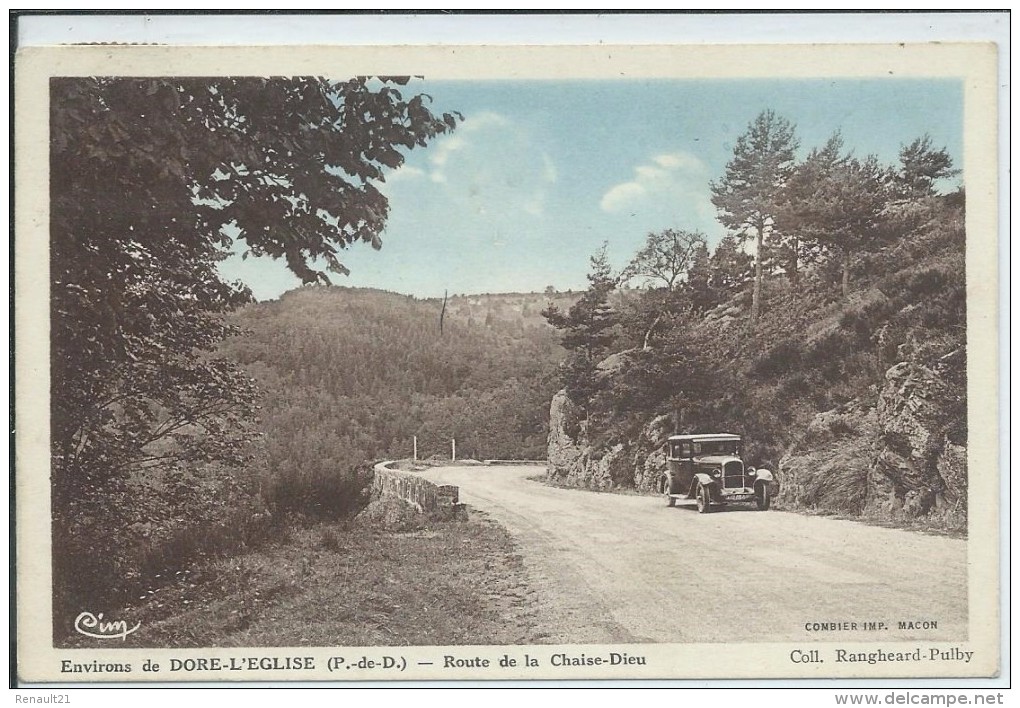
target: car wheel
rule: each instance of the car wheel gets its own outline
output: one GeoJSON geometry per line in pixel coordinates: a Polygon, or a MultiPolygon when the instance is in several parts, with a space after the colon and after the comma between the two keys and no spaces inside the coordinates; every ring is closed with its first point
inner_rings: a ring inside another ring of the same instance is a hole
{"type": "Polygon", "coordinates": [[[662,489],[668,507],[674,507],[676,502],[675,498],[671,494],[671,485],[670,480],[667,478],[663,480],[662,489]]]}
{"type": "Polygon", "coordinates": [[[711,512],[710,493],[707,487],[700,483],[697,492],[697,506],[698,512],[703,514],[711,512]]]}
{"type": "Polygon", "coordinates": [[[771,502],[771,495],[770,486],[764,483],[757,486],[755,498],[758,510],[765,511],[769,509],[771,502]]]}

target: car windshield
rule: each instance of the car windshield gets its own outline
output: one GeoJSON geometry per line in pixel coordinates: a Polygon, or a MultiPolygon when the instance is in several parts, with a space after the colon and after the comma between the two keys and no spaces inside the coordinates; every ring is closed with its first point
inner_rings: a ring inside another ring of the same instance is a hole
{"type": "Polygon", "coordinates": [[[694,441],[694,455],[739,455],[739,441],[731,440],[723,441],[694,441]]]}

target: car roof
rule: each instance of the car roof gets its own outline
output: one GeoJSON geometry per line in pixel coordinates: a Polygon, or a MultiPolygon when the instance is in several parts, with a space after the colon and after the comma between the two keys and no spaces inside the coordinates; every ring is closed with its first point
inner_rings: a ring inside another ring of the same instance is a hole
{"type": "Polygon", "coordinates": [[[674,435],[669,437],[669,441],[741,441],[740,435],[725,433],[713,433],[711,434],[694,434],[674,435]]]}

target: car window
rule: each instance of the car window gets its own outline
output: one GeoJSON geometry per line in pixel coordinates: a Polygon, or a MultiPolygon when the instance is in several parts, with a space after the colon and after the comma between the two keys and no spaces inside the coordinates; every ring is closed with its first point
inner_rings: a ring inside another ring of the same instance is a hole
{"type": "Polygon", "coordinates": [[[695,455],[735,455],[739,454],[739,443],[736,441],[703,441],[693,443],[693,451],[695,455]]]}

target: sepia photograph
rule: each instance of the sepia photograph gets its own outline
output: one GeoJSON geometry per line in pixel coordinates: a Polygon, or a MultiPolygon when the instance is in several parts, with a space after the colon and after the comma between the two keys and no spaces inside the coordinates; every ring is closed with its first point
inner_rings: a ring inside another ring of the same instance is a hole
{"type": "Polygon", "coordinates": [[[17,274],[18,459],[17,492],[19,675],[27,682],[464,679],[990,677],[999,672],[996,48],[991,44],[873,46],[282,48],[50,47],[18,56],[18,171],[17,274]]]}

